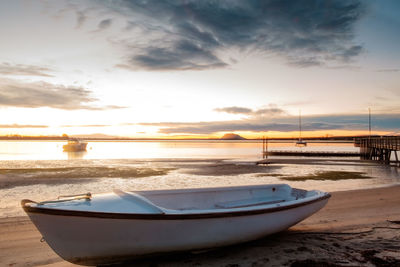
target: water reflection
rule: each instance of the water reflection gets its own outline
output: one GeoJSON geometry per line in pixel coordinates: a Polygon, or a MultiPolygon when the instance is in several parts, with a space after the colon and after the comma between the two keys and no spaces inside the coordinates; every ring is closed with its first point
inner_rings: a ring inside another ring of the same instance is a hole
{"type": "Polygon", "coordinates": [[[82,159],[87,155],[87,151],[80,151],[78,152],[63,152],[68,154],[68,159],[82,159]]]}

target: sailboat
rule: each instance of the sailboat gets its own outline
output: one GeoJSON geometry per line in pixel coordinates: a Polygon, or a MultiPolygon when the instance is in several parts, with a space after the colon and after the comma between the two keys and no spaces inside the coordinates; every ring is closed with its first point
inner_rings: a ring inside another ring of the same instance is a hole
{"type": "Polygon", "coordinates": [[[296,146],[300,146],[299,147],[303,146],[307,146],[307,141],[306,143],[303,139],[302,141],[301,135],[302,131],[301,124],[301,111],[299,111],[299,140],[296,142],[296,146]]]}

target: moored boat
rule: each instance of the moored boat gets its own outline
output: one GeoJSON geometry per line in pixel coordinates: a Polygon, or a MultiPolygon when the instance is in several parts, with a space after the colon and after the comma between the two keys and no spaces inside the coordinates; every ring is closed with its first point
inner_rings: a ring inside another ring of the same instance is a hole
{"type": "Polygon", "coordinates": [[[299,138],[295,145],[299,147],[302,147],[307,146],[307,142],[303,140],[301,136],[302,134],[302,130],[301,115],[301,111],[299,111],[299,138]]]}
{"type": "Polygon", "coordinates": [[[331,194],[315,190],[308,191],[294,188],[284,184],[247,186],[212,188],[144,191],[127,192],[119,190],[107,194],[64,196],[52,201],[36,202],[29,200],[21,200],[23,208],[51,248],[65,260],[78,264],[87,265],[110,264],[148,255],[173,252],[201,250],[254,240],[286,229],[299,222],[321,209],[328,201],[331,194]]]}
{"type": "Polygon", "coordinates": [[[74,138],[75,139],[69,139],[67,144],[63,145],[63,151],[66,152],[75,152],[86,151],[87,143],[88,142],[84,142],[78,139],[74,138]]]}
{"type": "Polygon", "coordinates": [[[301,139],[301,138],[296,142],[296,146],[307,146],[307,142],[301,139]]]}

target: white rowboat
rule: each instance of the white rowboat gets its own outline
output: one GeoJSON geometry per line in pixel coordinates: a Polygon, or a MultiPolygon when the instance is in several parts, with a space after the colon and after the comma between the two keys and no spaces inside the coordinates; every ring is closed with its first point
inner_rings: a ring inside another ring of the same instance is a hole
{"type": "Polygon", "coordinates": [[[78,264],[91,265],[115,263],[134,258],[157,254],[172,252],[201,250],[254,240],[286,229],[308,217],[324,207],[330,197],[329,193],[314,190],[310,191],[292,188],[284,184],[192,189],[143,191],[127,192],[116,190],[112,193],[91,195],[90,194],[62,197],[54,201],[36,202],[29,200],[22,200],[20,204],[41,233],[44,239],[55,252],[65,260],[78,264]]]}

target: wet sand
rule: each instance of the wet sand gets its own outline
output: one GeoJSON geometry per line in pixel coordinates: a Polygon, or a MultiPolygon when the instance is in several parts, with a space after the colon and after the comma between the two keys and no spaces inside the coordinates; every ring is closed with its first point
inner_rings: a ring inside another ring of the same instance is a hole
{"type": "MultiPolygon", "coordinates": [[[[286,231],[252,242],[196,254],[190,253],[136,262],[132,265],[141,266],[277,266],[400,266],[400,185],[391,187],[350,191],[334,192],[328,204],[325,208],[306,220],[286,231]]],[[[60,259],[48,246],[45,242],[40,242],[41,235],[32,224],[27,217],[0,218],[0,266],[76,266],[60,259]]]]}

